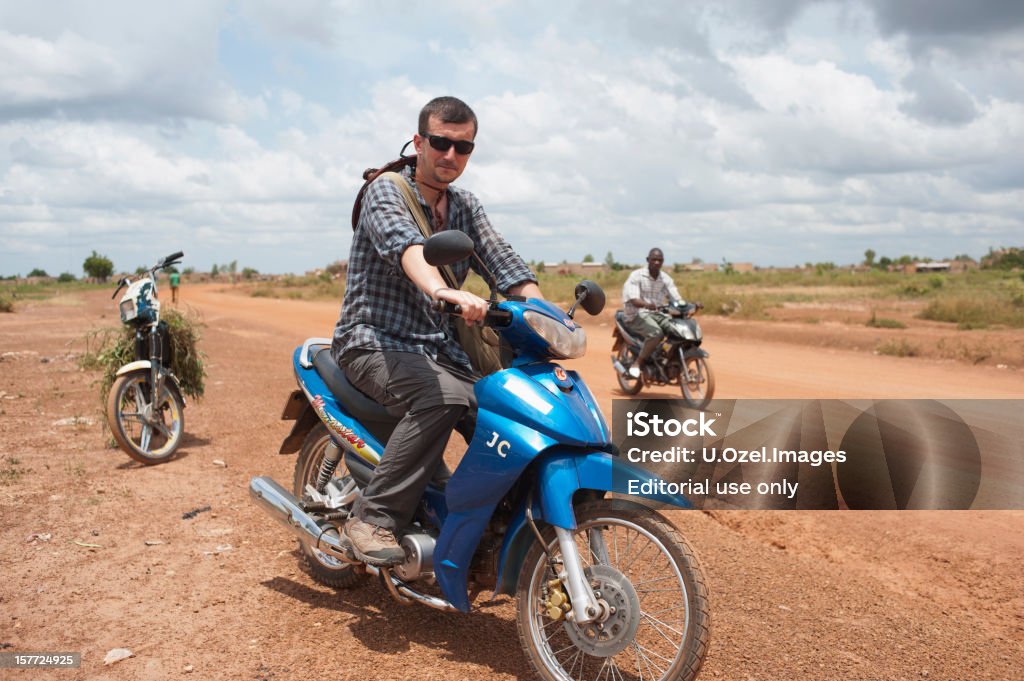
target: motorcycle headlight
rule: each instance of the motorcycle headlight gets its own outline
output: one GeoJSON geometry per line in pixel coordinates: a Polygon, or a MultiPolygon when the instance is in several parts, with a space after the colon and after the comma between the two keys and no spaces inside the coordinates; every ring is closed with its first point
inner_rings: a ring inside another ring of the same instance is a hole
{"type": "Polygon", "coordinates": [[[127,322],[133,320],[137,315],[136,307],[134,300],[129,299],[120,301],[119,309],[122,322],[127,322]]]}
{"type": "Polygon", "coordinates": [[[528,309],[522,316],[533,331],[543,338],[549,344],[552,354],[559,358],[568,359],[578,358],[584,355],[586,351],[586,335],[583,329],[578,326],[573,330],[568,329],[564,324],[538,312],[528,309]]]}

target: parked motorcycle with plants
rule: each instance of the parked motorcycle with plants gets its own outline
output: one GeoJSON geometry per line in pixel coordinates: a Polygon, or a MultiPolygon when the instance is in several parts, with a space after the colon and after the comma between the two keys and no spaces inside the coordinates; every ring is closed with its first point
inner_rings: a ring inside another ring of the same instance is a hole
{"type": "Polygon", "coordinates": [[[626,326],[622,311],[616,312],[611,359],[621,389],[628,395],[636,395],[647,385],[679,385],[684,401],[693,409],[704,409],[713,398],[715,387],[714,375],[708,362],[709,353],[701,347],[703,335],[695,316],[703,307],[700,303],[678,301],[658,310],[672,317],[671,328],[659,346],[635,372],[631,371],[640,355],[643,339],[636,337],[626,326]]]}
{"type": "MultiPolygon", "coordinates": [[[[547,301],[512,297],[499,303],[492,280],[492,294],[484,323],[498,334],[506,368],[480,379],[474,387],[478,405],[475,433],[455,472],[443,487],[429,485],[412,525],[396,533],[405,552],[404,562],[389,569],[360,563],[341,531],[399,419],[351,386],[331,356],[329,339],[310,339],[294,350],[293,362],[298,388],[287,399],[283,417],[295,421],[280,453],[299,452],[290,491],[267,476],[252,478],[249,491],[256,504],[296,536],[313,579],[336,588],[352,588],[374,575],[401,604],[418,603],[449,612],[469,612],[479,589],[515,596],[519,643],[534,669],[543,679],[694,679],[708,647],[710,619],[707,586],[697,557],[677,528],[647,506],[608,493],[627,494],[628,479],[657,482],[658,478],[620,458],[600,408],[581,377],[556,362],[584,355],[587,335],[573,319],[578,307],[594,316],[604,307],[604,292],[588,280],[577,285],[575,302],[567,312],[547,301]]],[[[446,231],[428,238],[423,251],[428,262],[439,267],[471,256],[473,241],[460,231],[446,231]]],[[[647,499],[686,508],[691,504],[682,496],[652,493],[647,499]]],[[[459,308],[440,303],[434,310],[455,315],[459,308]]]]}
{"type": "Polygon", "coordinates": [[[177,264],[183,256],[183,252],[177,252],[162,259],[135,279],[126,276],[120,280],[112,298],[116,298],[122,289],[128,288],[118,303],[121,322],[134,330],[134,360],[118,368],[106,401],[106,419],[117,445],[133,459],[143,464],[152,465],[167,461],[179,449],[184,431],[184,414],[185,402],[177,379],[172,372],[173,348],[167,323],[161,319],[156,273],[177,264]]]}

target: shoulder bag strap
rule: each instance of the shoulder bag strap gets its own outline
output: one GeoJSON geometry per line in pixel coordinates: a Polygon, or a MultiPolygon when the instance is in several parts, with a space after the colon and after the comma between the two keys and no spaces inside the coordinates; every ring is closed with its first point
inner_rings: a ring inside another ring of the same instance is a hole
{"type": "MultiPolygon", "coordinates": [[[[416,223],[425,238],[429,238],[433,234],[421,205],[418,200],[413,189],[404,176],[395,172],[386,172],[378,176],[390,180],[399,188],[416,223]]],[[[454,289],[458,288],[455,276],[450,267],[446,265],[439,268],[443,279],[448,286],[454,289]]]]}

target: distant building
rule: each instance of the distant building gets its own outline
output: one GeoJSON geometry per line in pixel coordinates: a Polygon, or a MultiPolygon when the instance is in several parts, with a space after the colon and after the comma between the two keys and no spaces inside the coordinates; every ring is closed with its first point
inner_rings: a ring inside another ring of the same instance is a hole
{"type": "Polygon", "coordinates": [[[922,273],[951,272],[951,263],[943,261],[944,262],[919,262],[906,266],[909,268],[914,268],[904,271],[922,273]]]}
{"type": "Polygon", "coordinates": [[[602,262],[568,263],[543,263],[543,271],[547,273],[554,273],[566,275],[582,275],[591,274],[597,272],[605,272],[610,271],[610,267],[606,263],[602,262]]]}

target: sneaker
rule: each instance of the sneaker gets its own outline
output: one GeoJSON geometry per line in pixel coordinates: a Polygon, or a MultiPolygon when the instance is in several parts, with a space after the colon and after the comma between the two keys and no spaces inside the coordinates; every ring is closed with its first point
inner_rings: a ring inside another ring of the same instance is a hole
{"type": "Polygon", "coordinates": [[[358,518],[352,518],[345,524],[345,535],[352,547],[355,555],[359,560],[377,567],[387,567],[402,563],[405,558],[404,550],[400,547],[392,531],[382,527],[365,522],[358,518]]]}
{"type": "Polygon", "coordinates": [[[640,378],[641,374],[639,367],[635,366],[631,366],[627,371],[627,373],[631,378],[636,379],[640,378]]]}

